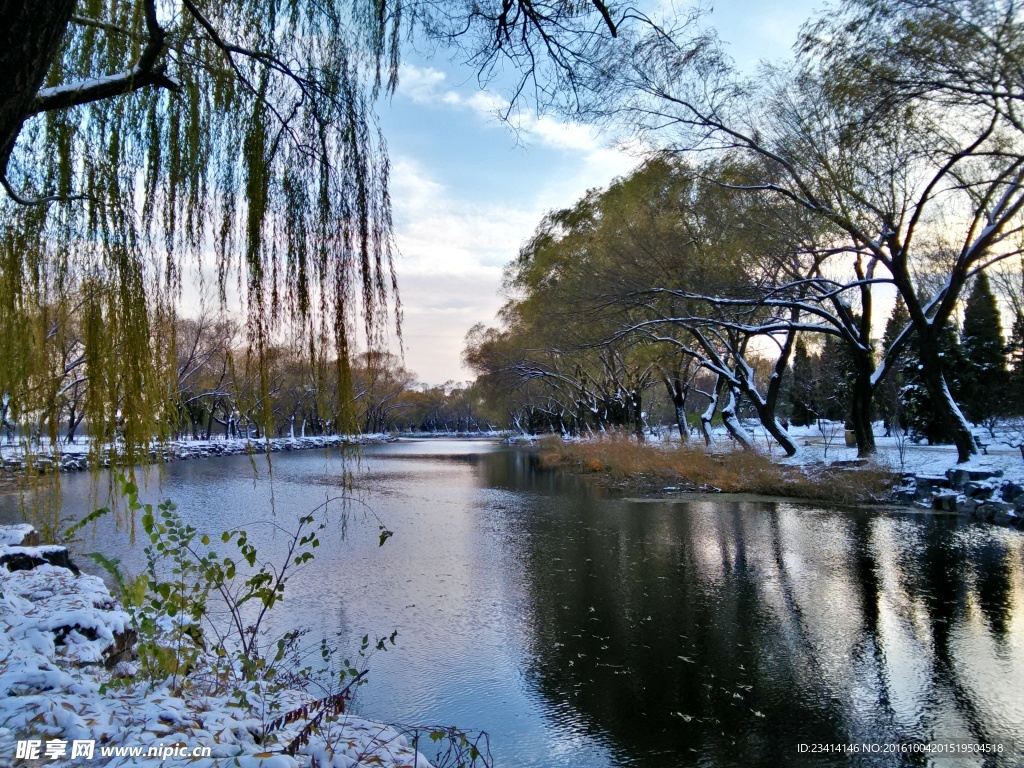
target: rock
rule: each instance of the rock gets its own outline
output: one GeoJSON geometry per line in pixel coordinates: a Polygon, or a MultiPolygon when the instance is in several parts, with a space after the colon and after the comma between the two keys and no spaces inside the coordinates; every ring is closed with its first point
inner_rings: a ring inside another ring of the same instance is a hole
{"type": "MultiPolygon", "coordinates": [[[[131,661],[135,654],[134,648],[137,641],[137,633],[130,627],[122,631],[113,630],[113,640],[101,652],[102,663],[108,670],[121,663],[131,661]]],[[[97,641],[101,635],[92,627],[84,628],[76,624],[59,626],[53,629],[55,646],[62,646],[66,644],[71,633],[75,632],[87,641],[97,641]]],[[[95,663],[93,662],[79,662],[83,663],[95,663]]]]}
{"type": "Polygon", "coordinates": [[[998,525],[1010,525],[1016,522],[1016,516],[1012,510],[1005,512],[998,512],[994,514],[992,522],[998,525]]]}
{"type": "Polygon", "coordinates": [[[968,481],[981,481],[1004,476],[1002,470],[986,470],[957,468],[947,469],[946,476],[951,487],[956,488],[963,488],[968,481]]]}
{"type": "Polygon", "coordinates": [[[0,557],[0,565],[11,572],[26,570],[32,570],[42,565],[47,564],[69,570],[77,576],[81,571],[71,560],[66,548],[58,546],[20,546],[18,547],[7,547],[0,557]]]}
{"type": "Polygon", "coordinates": [[[916,490],[916,500],[921,501],[930,501],[933,495],[941,489],[948,489],[950,486],[948,479],[944,477],[924,476],[914,476],[913,480],[916,490]]]}
{"type": "Polygon", "coordinates": [[[957,509],[957,504],[958,494],[947,492],[945,493],[935,493],[932,498],[932,509],[939,511],[955,512],[957,509]]]}
{"type": "Polygon", "coordinates": [[[1005,481],[1000,490],[1002,499],[1007,502],[1015,502],[1024,495],[1024,487],[1013,481],[1005,481]]]}
{"type": "Polygon", "coordinates": [[[1009,511],[1013,509],[1013,505],[1006,502],[994,501],[988,501],[983,505],[990,508],[994,511],[1009,511]]]}
{"type": "Polygon", "coordinates": [[[960,498],[959,497],[956,508],[958,513],[968,515],[974,513],[978,506],[978,503],[975,499],[968,497],[960,498]]]}
{"type": "Polygon", "coordinates": [[[19,546],[38,546],[40,543],[40,538],[38,533],[30,524],[18,524],[14,525],[0,526],[0,546],[4,547],[19,546]]]}
{"type": "Polygon", "coordinates": [[[991,498],[995,490],[992,485],[987,484],[975,481],[969,481],[964,484],[963,490],[965,494],[973,499],[984,500],[991,498]]]}
{"type": "Polygon", "coordinates": [[[103,651],[104,665],[107,669],[111,669],[121,663],[131,661],[135,655],[134,647],[137,640],[137,635],[134,629],[128,628],[123,632],[115,632],[113,642],[103,651]]]}
{"type": "Polygon", "coordinates": [[[39,533],[34,529],[32,529],[24,535],[20,543],[20,546],[31,547],[41,546],[41,538],[39,533]]]}
{"type": "Polygon", "coordinates": [[[981,519],[1001,525],[1006,525],[1015,517],[1011,514],[1014,506],[1004,502],[992,501],[988,501],[978,506],[977,512],[981,519]]]}

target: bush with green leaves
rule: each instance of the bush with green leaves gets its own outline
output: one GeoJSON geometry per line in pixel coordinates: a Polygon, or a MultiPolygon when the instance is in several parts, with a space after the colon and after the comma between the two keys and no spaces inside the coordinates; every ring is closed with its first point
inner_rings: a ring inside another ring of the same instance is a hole
{"type": "MultiPolygon", "coordinates": [[[[137,515],[148,543],[145,547],[146,571],[134,579],[125,575],[118,560],[99,553],[89,555],[109,573],[121,593],[137,637],[138,669],[134,677],[154,684],[168,682],[173,690],[180,691],[187,685],[202,682],[205,692],[218,695],[229,691],[244,705],[247,692],[264,693],[279,673],[282,663],[294,655],[301,632],[291,631],[264,646],[267,613],[283,598],[286,584],[299,568],[313,559],[324,523],[316,521],[315,512],[299,518],[295,530],[287,533],[285,552],[279,563],[264,562],[244,530],[229,530],[220,534],[221,552],[213,548],[211,538],[183,521],[170,500],[155,506],[140,501],[136,483],[121,477],[119,483],[130,515],[137,515]],[[211,601],[219,603],[214,611],[211,601]]],[[[108,512],[103,508],[86,517],[76,528],[108,512]]]]}

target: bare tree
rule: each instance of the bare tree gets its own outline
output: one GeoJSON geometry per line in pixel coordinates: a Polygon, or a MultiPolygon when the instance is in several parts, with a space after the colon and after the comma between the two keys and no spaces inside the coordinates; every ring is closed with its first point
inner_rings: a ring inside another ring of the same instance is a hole
{"type": "MultiPolygon", "coordinates": [[[[713,42],[659,30],[640,37],[596,84],[595,112],[636,125],[648,140],[671,151],[738,152],[760,176],[737,184],[718,177],[721,184],[739,193],[773,194],[819,218],[838,234],[822,251],[836,274],[846,274],[832,290],[820,290],[816,309],[807,308],[859,350],[863,364],[871,358],[869,306],[874,285],[892,283],[910,310],[910,324],[878,361],[860,371],[859,397],[866,399],[914,333],[923,365],[923,381],[954,438],[962,462],[976,451],[970,429],[949,392],[939,345],[964,286],[975,273],[1016,252],[1024,194],[1024,157],[1013,105],[1021,87],[1013,74],[992,93],[978,94],[968,72],[947,68],[944,82],[931,90],[901,86],[900,97],[880,102],[875,112],[865,112],[861,68],[886,59],[860,56],[855,46],[845,46],[841,21],[821,23],[834,35],[808,36],[794,70],[766,68],[753,83],[739,79],[713,42]],[[843,293],[860,294],[860,327],[855,335],[842,303],[853,309],[843,293]],[[939,270],[938,288],[931,292],[918,276],[923,269],[939,270]],[[833,302],[826,319],[820,305],[833,302]],[[953,221],[959,229],[951,241],[953,221]]],[[[994,72],[1020,72],[1017,47],[1005,50],[997,42],[1009,36],[1016,40],[1020,25],[1015,7],[964,21],[952,2],[924,3],[896,0],[883,4],[892,14],[869,12],[878,4],[849,2],[842,7],[851,13],[866,8],[861,37],[886,40],[886,24],[899,23],[908,41],[916,12],[935,8],[953,26],[944,31],[938,22],[928,28],[931,42],[949,41],[961,20],[985,40],[994,72]]],[[[883,94],[895,93],[881,70],[870,81],[883,94]]],[[[907,41],[904,70],[910,72],[915,49],[907,41]]],[[[969,5],[991,8],[995,2],[969,5]]]]}

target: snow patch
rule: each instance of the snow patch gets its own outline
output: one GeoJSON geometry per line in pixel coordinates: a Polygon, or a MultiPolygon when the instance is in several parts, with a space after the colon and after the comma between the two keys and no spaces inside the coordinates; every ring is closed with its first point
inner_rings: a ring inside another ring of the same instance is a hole
{"type": "MultiPolygon", "coordinates": [[[[183,765],[201,768],[230,765],[245,768],[299,768],[314,763],[323,768],[348,768],[371,765],[386,768],[415,765],[430,768],[428,761],[412,749],[404,736],[388,726],[341,714],[326,736],[317,732],[295,757],[282,751],[298,734],[307,721],[299,719],[275,732],[273,743],[255,741],[265,725],[254,713],[260,710],[284,713],[312,703],[314,698],[301,691],[287,690],[262,699],[254,692],[250,699],[256,705],[246,710],[230,704],[228,697],[177,693],[168,686],[128,682],[113,686],[114,676],[131,668],[122,662],[110,672],[103,667],[104,653],[116,636],[130,630],[130,620],[100,578],[45,563],[30,570],[10,571],[0,566],[0,764],[32,766],[41,761],[16,759],[18,741],[31,740],[94,741],[94,757],[61,758],[60,765],[156,768],[183,765]],[[151,747],[181,744],[191,749],[209,746],[211,757],[101,756],[100,747],[151,747]]],[[[21,547],[21,543],[35,533],[29,525],[0,527],[0,557],[13,549],[42,559],[44,547],[21,547]]]]}

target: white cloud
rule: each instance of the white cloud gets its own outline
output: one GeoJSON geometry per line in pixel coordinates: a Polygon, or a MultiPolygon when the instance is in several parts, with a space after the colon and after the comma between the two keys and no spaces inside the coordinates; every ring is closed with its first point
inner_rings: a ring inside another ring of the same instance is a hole
{"type": "Polygon", "coordinates": [[[434,101],[436,93],[446,78],[445,74],[435,69],[418,67],[411,65],[403,64],[400,69],[399,87],[398,92],[417,103],[426,104],[434,101]]]}
{"type": "Polygon", "coordinates": [[[513,258],[548,209],[569,206],[590,188],[607,184],[615,177],[629,172],[638,162],[638,156],[607,145],[594,127],[523,112],[516,117],[518,137],[509,132],[479,132],[484,121],[493,126],[507,102],[492,92],[480,91],[464,94],[450,85],[443,71],[403,64],[398,95],[421,107],[452,111],[450,140],[444,151],[458,155],[460,142],[471,142],[477,155],[486,158],[486,172],[474,173],[473,191],[462,190],[462,179],[443,163],[445,155],[415,155],[410,151],[393,151],[391,189],[394,203],[397,243],[401,254],[397,266],[405,315],[406,365],[429,384],[472,377],[461,365],[460,356],[465,332],[476,322],[491,323],[504,300],[499,294],[503,266],[513,258]],[[522,159],[538,169],[525,187],[522,173],[516,174],[518,188],[501,171],[522,159]],[[546,165],[546,155],[530,156],[531,146],[556,151],[563,160],[546,165]]]}
{"type": "MultiPolygon", "coordinates": [[[[517,110],[509,124],[528,147],[531,139],[544,146],[583,154],[585,161],[589,161],[589,156],[598,156],[605,162],[613,156],[618,160],[615,164],[618,173],[626,172],[636,165],[637,160],[624,157],[621,151],[609,148],[595,126],[556,119],[549,115],[539,115],[526,108],[517,110]]],[[[496,120],[508,112],[509,100],[493,92],[476,90],[467,96],[448,86],[446,74],[434,68],[402,64],[398,93],[421,105],[450,107],[467,110],[487,120],[496,120]]]]}
{"type": "Polygon", "coordinates": [[[392,190],[403,273],[418,272],[461,274],[470,271],[500,272],[500,266],[514,256],[519,245],[538,223],[541,213],[534,204],[517,205],[515,200],[497,202],[464,200],[453,197],[447,188],[435,180],[423,164],[411,158],[400,156],[393,158],[392,190]]]}
{"type": "Polygon", "coordinates": [[[534,206],[499,205],[485,201],[473,202],[455,199],[446,187],[435,180],[423,165],[410,157],[394,157],[392,191],[396,216],[396,236],[400,254],[397,266],[405,315],[406,365],[428,383],[435,384],[450,379],[471,378],[471,374],[461,368],[460,356],[465,332],[476,322],[492,322],[503,300],[499,294],[503,265],[514,256],[520,243],[531,233],[541,215],[534,206]]]}

